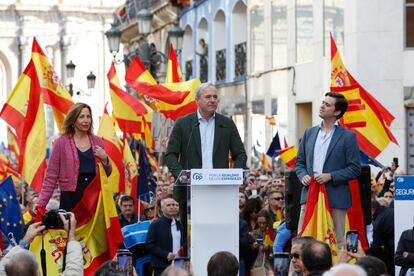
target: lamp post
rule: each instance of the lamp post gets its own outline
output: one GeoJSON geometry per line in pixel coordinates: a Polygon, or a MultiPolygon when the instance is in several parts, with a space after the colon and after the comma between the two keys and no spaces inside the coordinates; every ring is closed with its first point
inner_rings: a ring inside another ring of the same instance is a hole
{"type": "MultiPolygon", "coordinates": [[[[66,66],[66,75],[69,82],[68,87],[69,92],[72,97],[74,93],[74,87],[72,81],[73,79],[76,66],[72,61],[71,59],[70,61],[66,66]]],[[[80,90],[76,92],[76,95],[83,95],[90,96],[93,89],[94,89],[96,81],[96,77],[93,73],[92,70],[87,76],[87,85],[89,92],[85,93],[84,92],[80,90]]]]}
{"type": "Polygon", "coordinates": [[[66,75],[69,81],[69,85],[68,86],[70,95],[73,96],[73,87],[72,80],[74,76],[74,73],[76,66],[72,61],[71,59],[70,61],[67,65],[66,63],[66,75]]]}
{"type": "MultiPolygon", "coordinates": [[[[138,28],[138,32],[142,37],[141,41],[136,50],[129,50],[125,57],[125,62],[128,63],[128,60],[132,60],[133,57],[138,55],[141,60],[148,70],[149,69],[153,74],[155,69],[151,71],[151,66],[158,66],[159,64],[167,61],[167,57],[162,52],[158,51],[153,43],[149,44],[146,37],[151,33],[151,27],[153,15],[148,9],[141,9],[137,14],[138,28]]],[[[105,34],[108,40],[109,49],[114,58],[119,51],[119,45],[121,41],[121,31],[113,25],[105,34]]],[[[178,54],[181,50],[184,31],[178,27],[173,27],[168,33],[171,40],[178,54]]]]}

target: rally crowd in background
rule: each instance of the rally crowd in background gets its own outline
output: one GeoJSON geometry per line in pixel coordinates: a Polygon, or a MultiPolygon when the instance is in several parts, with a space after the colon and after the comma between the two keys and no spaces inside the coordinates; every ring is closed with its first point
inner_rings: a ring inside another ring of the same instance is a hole
{"type": "MultiPolygon", "coordinates": [[[[368,275],[394,275],[394,259],[396,265],[403,265],[407,261],[404,255],[406,250],[394,252],[394,214],[393,210],[394,188],[394,176],[403,172],[392,163],[390,167],[383,168],[378,174],[371,177],[371,204],[372,224],[366,226],[367,238],[370,248],[364,252],[360,246],[357,253],[346,252],[345,244],[341,250],[337,264],[333,264],[329,247],[308,237],[298,237],[296,231],[288,228],[286,224],[285,186],[284,166],[279,163],[272,169],[261,167],[251,169],[239,191],[240,231],[240,251],[237,272],[240,268],[240,275],[249,275],[252,269],[259,268],[268,271],[269,275],[273,275],[273,256],[283,252],[288,253],[291,260],[291,274],[296,275],[316,275],[328,270],[341,263],[346,263],[352,259],[356,258],[356,264],[364,269],[368,275]]],[[[160,203],[166,199],[175,202],[172,198],[174,179],[166,168],[161,167],[152,175],[157,183],[155,194],[150,202],[141,201],[137,204],[132,197],[121,194],[114,194],[114,198],[118,212],[121,227],[136,223],[140,221],[157,219],[165,213],[179,220],[177,203],[169,210],[160,203]]],[[[27,235],[33,235],[33,231],[31,224],[35,215],[35,207],[39,198],[38,193],[28,187],[17,182],[15,188],[25,225],[28,230],[27,235]]],[[[157,254],[152,250],[155,247],[148,244],[137,252],[133,251],[135,259],[146,255],[157,254]]],[[[57,209],[59,205],[60,192],[57,188],[45,209],[57,209]]],[[[338,269],[354,269],[357,276],[359,269],[345,266],[338,266],[338,269]]],[[[4,272],[5,259],[1,263],[0,274],[4,272]]],[[[144,275],[150,275],[149,268],[145,266],[144,275]]],[[[8,241],[3,235],[3,243],[7,245],[8,241]]],[[[106,269],[112,269],[110,264],[106,263],[106,269]]],[[[170,267],[167,272],[176,273],[170,267]]],[[[168,259],[165,263],[170,264],[172,259],[168,259]]],[[[167,275],[186,275],[184,274],[163,274],[167,275]]],[[[231,275],[229,274],[210,274],[214,275],[231,275]]],[[[29,244],[33,237],[28,237],[29,244]]],[[[45,229],[36,229],[40,231],[45,229]]]]}

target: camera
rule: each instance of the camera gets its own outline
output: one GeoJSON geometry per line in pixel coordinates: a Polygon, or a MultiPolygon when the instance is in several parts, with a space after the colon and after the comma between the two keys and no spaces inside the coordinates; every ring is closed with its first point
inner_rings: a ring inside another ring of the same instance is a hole
{"type": "Polygon", "coordinates": [[[43,219],[42,217],[42,222],[46,229],[51,229],[64,228],[63,222],[60,217],[61,216],[58,215],[62,213],[65,217],[65,218],[69,220],[70,218],[70,214],[68,214],[65,210],[59,209],[61,210],[50,210],[44,214],[43,219]]]}

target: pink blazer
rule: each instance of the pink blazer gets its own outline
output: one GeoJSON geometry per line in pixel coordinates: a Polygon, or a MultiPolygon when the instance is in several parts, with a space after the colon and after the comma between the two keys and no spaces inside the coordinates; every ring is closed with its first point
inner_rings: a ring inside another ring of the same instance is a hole
{"type": "MultiPolygon", "coordinates": [[[[76,189],[79,172],[79,159],[75,143],[72,135],[62,135],[54,141],[51,155],[49,160],[43,185],[39,197],[38,205],[42,206],[46,206],[56,186],[59,185],[61,191],[69,191],[74,192],[76,189]]],[[[99,146],[103,148],[103,141],[98,136],[90,135],[89,137],[92,148],[99,146]]],[[[103,165],[107,176],[111,175],[112,169],[110,161],[108,165],[103,165]]]]}

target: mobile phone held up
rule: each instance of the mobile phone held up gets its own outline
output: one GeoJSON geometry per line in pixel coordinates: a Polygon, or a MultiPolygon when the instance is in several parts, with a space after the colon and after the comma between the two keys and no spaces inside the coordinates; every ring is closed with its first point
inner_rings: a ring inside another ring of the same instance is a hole
{"type": "Polygon", "coordinates": [[[356,253],[358,250],[358,231],[356,230],[351,230],[346,232],[346,243],[347,251],[349,252],[356,253]]]}
{"type": "Polygon", "coordinates": [[[117,258],[118,268],[128,276],[132,276],[133,274],[133,263],[132,254],[129,250],[125,249],[119,249],[117,252],[117,258]]]}

